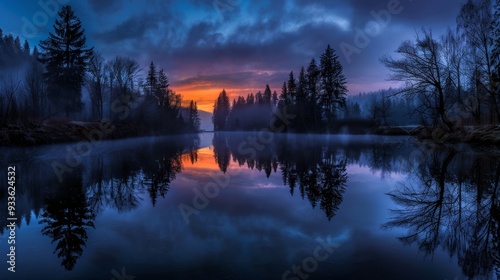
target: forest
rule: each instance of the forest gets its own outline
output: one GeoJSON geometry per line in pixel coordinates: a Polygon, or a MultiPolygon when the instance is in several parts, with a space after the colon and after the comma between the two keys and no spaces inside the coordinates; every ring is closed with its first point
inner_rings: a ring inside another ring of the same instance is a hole
{"type": "Polygon", "coordinates": [[[456,26],[449,26],[445,34],[438,36],[429,28],[423,27],[415,33],[414,39],[402,42],[395,52],[395,56],[388,55],[381,57],[380,61],[391,73],[387,80],[396,82],[401,86],[369,94],[347,95],[347,79],[343,73],[343,68],[334,49],[329,44],[319,59],[319,63],[313,58],[306,68],[302,67],[297,78],[292,70],[283,85],[279,94],[266,85],[264,92],[251,93],[245,98],[241,96],[230,101],[224,89],[214,103],[214,130],[256,130],[266,128],[284,111],[298,117],[288,121],[286,131],[300,133],[365,133],[379,127],[419,125],[418,135],[436,141],[476,141],[499,138],[497,126],[500,120],[500,2],[468,0],[461,8],[456,20],[456,26]]]}
{"type": "Polygon", "coordinates": [[[51,142],[43,138],[46,131],[52,134],[56,141],[69,139],[64,137],[57,138],[61,128],[78,131],[82,128],[73,126],[80,124],[86,124],[82,129],[90,129],[93,123],[105,119],[110,121],[118,127],[114,137],[159,134],[168,134],[191,133],[199,131],[200,121],[196,102],[192,101],[184,107],[181,95],[169,88],[169,80],[163,69],[157,69],[153,61],[149,66],[146,79],[141,78],[141,66],[132,58],[120,56],[107,60],[94,48],[86,46],[86,38],[82,24],[70,6],[64,6],[59,12],[54,27],[48,38],[31,48],[27,40],[21,45],[20,38],[10,34],[4,35],[0,28],[0,125],[4,144],[15,142],[26,144],[30,142],[51,142]]]}

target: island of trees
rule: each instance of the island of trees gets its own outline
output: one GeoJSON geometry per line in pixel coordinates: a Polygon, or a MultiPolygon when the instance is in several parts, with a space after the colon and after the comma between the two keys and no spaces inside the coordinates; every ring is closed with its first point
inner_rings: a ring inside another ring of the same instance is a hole
{"type": "Polygon", "coordinates": [[[0,144],[39,144],[78,140],[84,137],[84,133],[100,127],[99,121],[106,120],[108,124],[112,123],[113,131],[104,137],[113,138],[148,135],[190,133],[199,132],[200,120],[196,102],[191,101],[189,106],[182,106],[183,101],[181,96],[169,88],[169,80],[163,69],[156,69],[155,63],[151,62],[145,81],[140,77],[141,67],[134,59],[120,56],[107,60],[95,49],[86,46],[86,37],[81,22],[70,6],[64,6],[59,12],[53,30],[48,37],[32,49],[26,40],[21,47],[20,38],[5,34],[0,30],[0,144]]]}

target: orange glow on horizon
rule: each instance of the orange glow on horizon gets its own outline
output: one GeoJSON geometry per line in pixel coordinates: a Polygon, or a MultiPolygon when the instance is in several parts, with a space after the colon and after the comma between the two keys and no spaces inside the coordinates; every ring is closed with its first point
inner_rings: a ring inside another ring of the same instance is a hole
{"type": "MultiPolygon", "coordinates": [[[[212,113],[213,109],[214,103],[218,96],[221,92],[223,88],[198,88],[194,85],[189,85],[185,86],[171,87],[176,93],[181,95],[183,100],[183,106],[188,106],[191,100],[194,100],[197,104],[198,109],[201,110],[212,113]]],[[[224,88],[229,97],[231,105],[233,100],[239,96],[242,96],[246,98],[247,94],[251,93],[256,94],[259,90],[263,92],[263,89],[247,88],[224,88]]]]}
{"type": "MultiPolygon", "coordinates": [[[[197,103],[198,109],[211,113],[213,112],[214,103],[223,88],[215,87],[213,85],[195,84],[190,85],[176,86],[171,87],[175,92],[181,95],[183,100],[183,106],[189,106],[190,101],[193,100],[197,103]]],[[[370,85],[354,83],[348,84],[348,95],[357,95],[361,92],[366,92],[375,91],[381,89],[387,89],[391,87],[398,87],[394,83],[386,82],[381,82],[370,85]],[[373,90],[368,90],[366,87],[373,88],[373,90]]],[[[247,97],[247,95],[251,93],[255,94],[259,91],[264,92],[264,88],[250,88],[246,87],[238,88],[224,88],[229,97],[231,103],[239,96],[247,97]]],[[[271,85],[271,91],[277,91],[279,95],[281,92],[281,88],[273,88],[271,85]]]]}

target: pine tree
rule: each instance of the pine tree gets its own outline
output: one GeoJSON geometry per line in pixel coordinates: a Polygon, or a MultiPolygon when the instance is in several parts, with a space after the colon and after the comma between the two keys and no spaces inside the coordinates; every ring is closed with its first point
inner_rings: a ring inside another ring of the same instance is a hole
{"type": "Polygon", "coordinates": [[[147,75],[146,80],[145,87],[145,91],[147,95],[154,96],[156,95],[156,89],[158,82],[156,67],[153,62],[154,61],[151,61],[147,75]]]}
{"type": "Polygon", "coordinates": [[[296,100],[297,87],[296,82],[293,71],[291,71],[289,75],[289,79],[287,84],[288,94],[289,99],[291,104],[294,104],[296,100]]]}
{"type": "Polygon", "coordinates": [[[274,91],[272,97],[272,105],[274,109],[277,105],[279,100],[278,95],[276,91],[274,91]]]}
{"type": "Polygon", "coordinates": [[[266,86],[263,96],[263,103],[266,104],[271,104],[272,93],[270,88],[269,84],[266,84],[266,86]]]}
{"type": "Polygon", "coordinates": [[[308,93],[311,102],[317,102],[318,85],[320,80],[320,71],[318,67],[314,58],[313,58],[310,63],[307,69],[307,74],[306,74],[308,93]]]}
{"type": "Polygon", "coordinates": [[[298,81],[296,98],[298,103],[304,103],[307,97],[307,83],[306,78],[305,71],[304,67],[302,67],[299,74],[299,78],[298,81]]]}
{"type": "Polygon", "coordinates": [[[281,106],[286,106],[290,105],[289,100],[288,91],[286,82],[284,82],[282,87],[282,91],[280,95],[280,102],[281,106]]]}
{"type": "Polygon", "coordinates": [[[29,56],[31,52],[29,44],[27,40],[25,40],[23,46],[23,52],[26,57],[28,57],[29,56]]]}
{"type": "Polygon", "coordinates": [[[319,103],[318,98],[318,89],[320,78],[320,71],[318,67],[314,58],[313,58],[310,63],[307,69],[306,78],[307,82],[308,102],[308,110],[312,117],[311,123],[313,131],[319,131],[318,127],[321,122],[321,116],[320,114],[321,110],[318,106],[319,103]]]}
{"type": "Polygon", "coordinates": [[[265,104],[264,103],[264,99],[263,95],[259,90],[255,96],[255,100],[256,104],[261,105],[265,104]]]}
{"type": "MultiPolygon", "coordinates": [[[[168,78],[164,72],[162,68],[158,73],[158,80],[156,85],[155,86],[155,94],[157,97],[161,106],[163,107],[165,106],[169,106],[171,101],[168,94],[168,87],[170,86],[168,78]]],[[[149,73],[148,76],[149,78],[149,73]]]]}
{"type": "Polygon", "coordinates": [[[223,89],[221,93],[219,95],[216,101],[215,101],[213,114],[212,119],[212,121],[214,125],[214,130],[217,131],[222,131],[226,130],[227,126],[227,118],[229,114],[230,110],[230,103],[229,99],[225,90],[223,89]]]}
{"type": "Polygon", "coordinates": [[[320,57],[321,85],[321,99],[327,122],[330,123],[336,116],[336,110],[345,107],[345,98],[347,91],[345,77],[343,73],[343,68],[339,61],[337,56],[332,48],[328,45],[325,51],[320,57]]]}
{"type": "Polygon", "coordinates": [[[247,95],[246,104],[247,106],[251,106],[254,105],[255,101],[255,97],[254,97],[253,93],[251,93],[247,95]]]}
{"type": "Polygon", "coordinates": [[[46,71],[44,76],[47,86],[47,96],[56,109],[64,111],[68,117],[70,112],[79,111],[83,108],[81,89],[84,81],[84,76],[93,48],[86,48],[86,38],[79,19],[75,15],[73,9],[69,6],[63,6],[57,15],[59,16],[54,25],[54,29],[55,33],[50,33],[48,39],[40,42],[40,46],[43,52],[39,60],[46,65],[46,71]]]}
{"type": "Polygon", "coordinates": [[[198,111],[196,102],[195,102],[192,100],[191,100],[189,108],[189,122],[190,130],[193,132],[198,132],[200,129],[200,119],[198,111]]]}
{"type": "Polygon", "coordinates": [[[20,38],[17,36],[14,41],[14,48],[15,54],[21,54],[23,52],[23,48],[21,47],[20,38]]]}

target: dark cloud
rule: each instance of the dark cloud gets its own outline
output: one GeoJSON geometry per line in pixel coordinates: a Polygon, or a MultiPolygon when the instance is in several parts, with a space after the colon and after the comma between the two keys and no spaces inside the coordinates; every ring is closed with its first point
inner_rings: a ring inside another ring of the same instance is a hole
{"type": "MultiPolygon", "coordinates": [[[[298,72],[301,66],[306,66],[312,58],[318,58],[329,43],[333,46],[343,63],[348,82],[361,84],[380,83],[385,81],[386,73],[379,64],[379,57],[395,50],[400,41],[393,38],[412,38],[415,31],[424,25],[442,27],[453,23],[460,5],[455,4],[452,9],[444,9],[450,12],[442,13],[443,9],[451,5],[445,1],[434,3],[429,0],[419,1],[401,0],[402,13],[392,15],[389,24],[359,52],[347,58],[340,47],[343,42],[353,45],[356,34],[355,28],[364,29],[366,23],[374,20],[373,13],[387,8],[389,0],[368,1],[358,0],[347,2],[297,0],[293,1],[254,2],[246,7],[244,2],[230,10],[222,10],[223,22],[217,21],[217,10],[205,1],[189,1],[194,10],[180,10],[171,6],[173,17],[161,18],[159,24],[157,15],[147,14],[140,17],[135,16],[112,29],[97,36],[106,43],[134,38],[141,40],[147,30],[156,30],[162,21],[177,20],[176,24],[165,32],[157,33],[159,43],[145,42],[140,46],[149,60],[166,61],[174,76],[173,82],[183,85],[189,82],[198,82],[199,87],[205,84],[230,87],[238,83],[248,85],[261,78],[256,72],[267,70],[277,73],[261,84],[269,82],[277,86],[286,78],[289,71],[298,72]],[[187,15],[202,11],[206,16],[192,22],[182,15],[187,15]]],[[[131,42],[129,51],[137,55],[138,44],[131,42]]]]}
{"type": "MultiPolygon", "coordinates": [[[[220,1],[229,5],[229,9],[219,8],[211,1],[199,0],[179,1],[146,0],[141,2],[125,0],[95,1],[91,0],[85,4],[78,2],[73,4],[84,25],[90,43],[107,57],[119,55],[132,57],[145,67],[152,60],[169,72],[173,84],[202,79],[214,79],[211,83],[219,85],[225,83],[233,86],[235,77],[241,77],[241,88],[263,77],[260,87],[269,82],[277,84],[286,78],[289,71],[298,72],[301,66],[307,66],[311,58],[318,58],[329,43],[336,50],[343,64],[348,83],[374,90],[383,85],[388,72],[378,61],[381,56],[392,53],[403,40],[412,39],[421,26],[432,28],[436,36],[455,23],[458,12],[464,1],[400,0],[403,12],[392,16],[389,24],[365,46],[359,49],[359,53],[346,57],[340,47],[341,43],[355,45],[356,28],[363,29],[367,23],[374,20],[373,13],[387,8],[388,4],[396,0],[309,1],[304,0],[248,1],[220,1]],[[272,77],[258,75],[259,70],[275,73],[272,77]]],[[[2,20],[0,11],[0,26],[11,24],[2,20]]],[[[31,18],[33,11],[28,10],[26,16],[31,18]]],[[[355,88],[351,93],[357,93],[355,88]]]]}
{"type": "Polygon", "coordinates": [[[88,3],[93,11],[97,13],[108,12],[116,12],[120,10],[123,7],[124,1],[120,0],[108,0],[104,1],[100,0],[88,0],[88,3]]]}
{"type": "Polygon", "coordinates": [[[107,44],[120,43],[125,40],[142,40],[147,31],[153,30],[157,28],[159,23],[158,18],[153,14],[148,13],[144,13],[130,18],[119,24],[109,30],[101,32],[94,34],[94,38],[102,42],[107,44]]]}
{"type": "Polygon", "coordinates": [[[288,72],[238,72],[234,73],[230,73],[210,75],[200,75],[176,81],[176,86],[184,86],[195,85],[190,88],[192,89],[202,89],[207,87],[224,88],[235,88],[243,86],[241,85],[246,85],[258,87],[262,86],[262,91],[264,91],[264,84],[278,84],[282,82],[284,76],[288,75],[288,72]]]}

